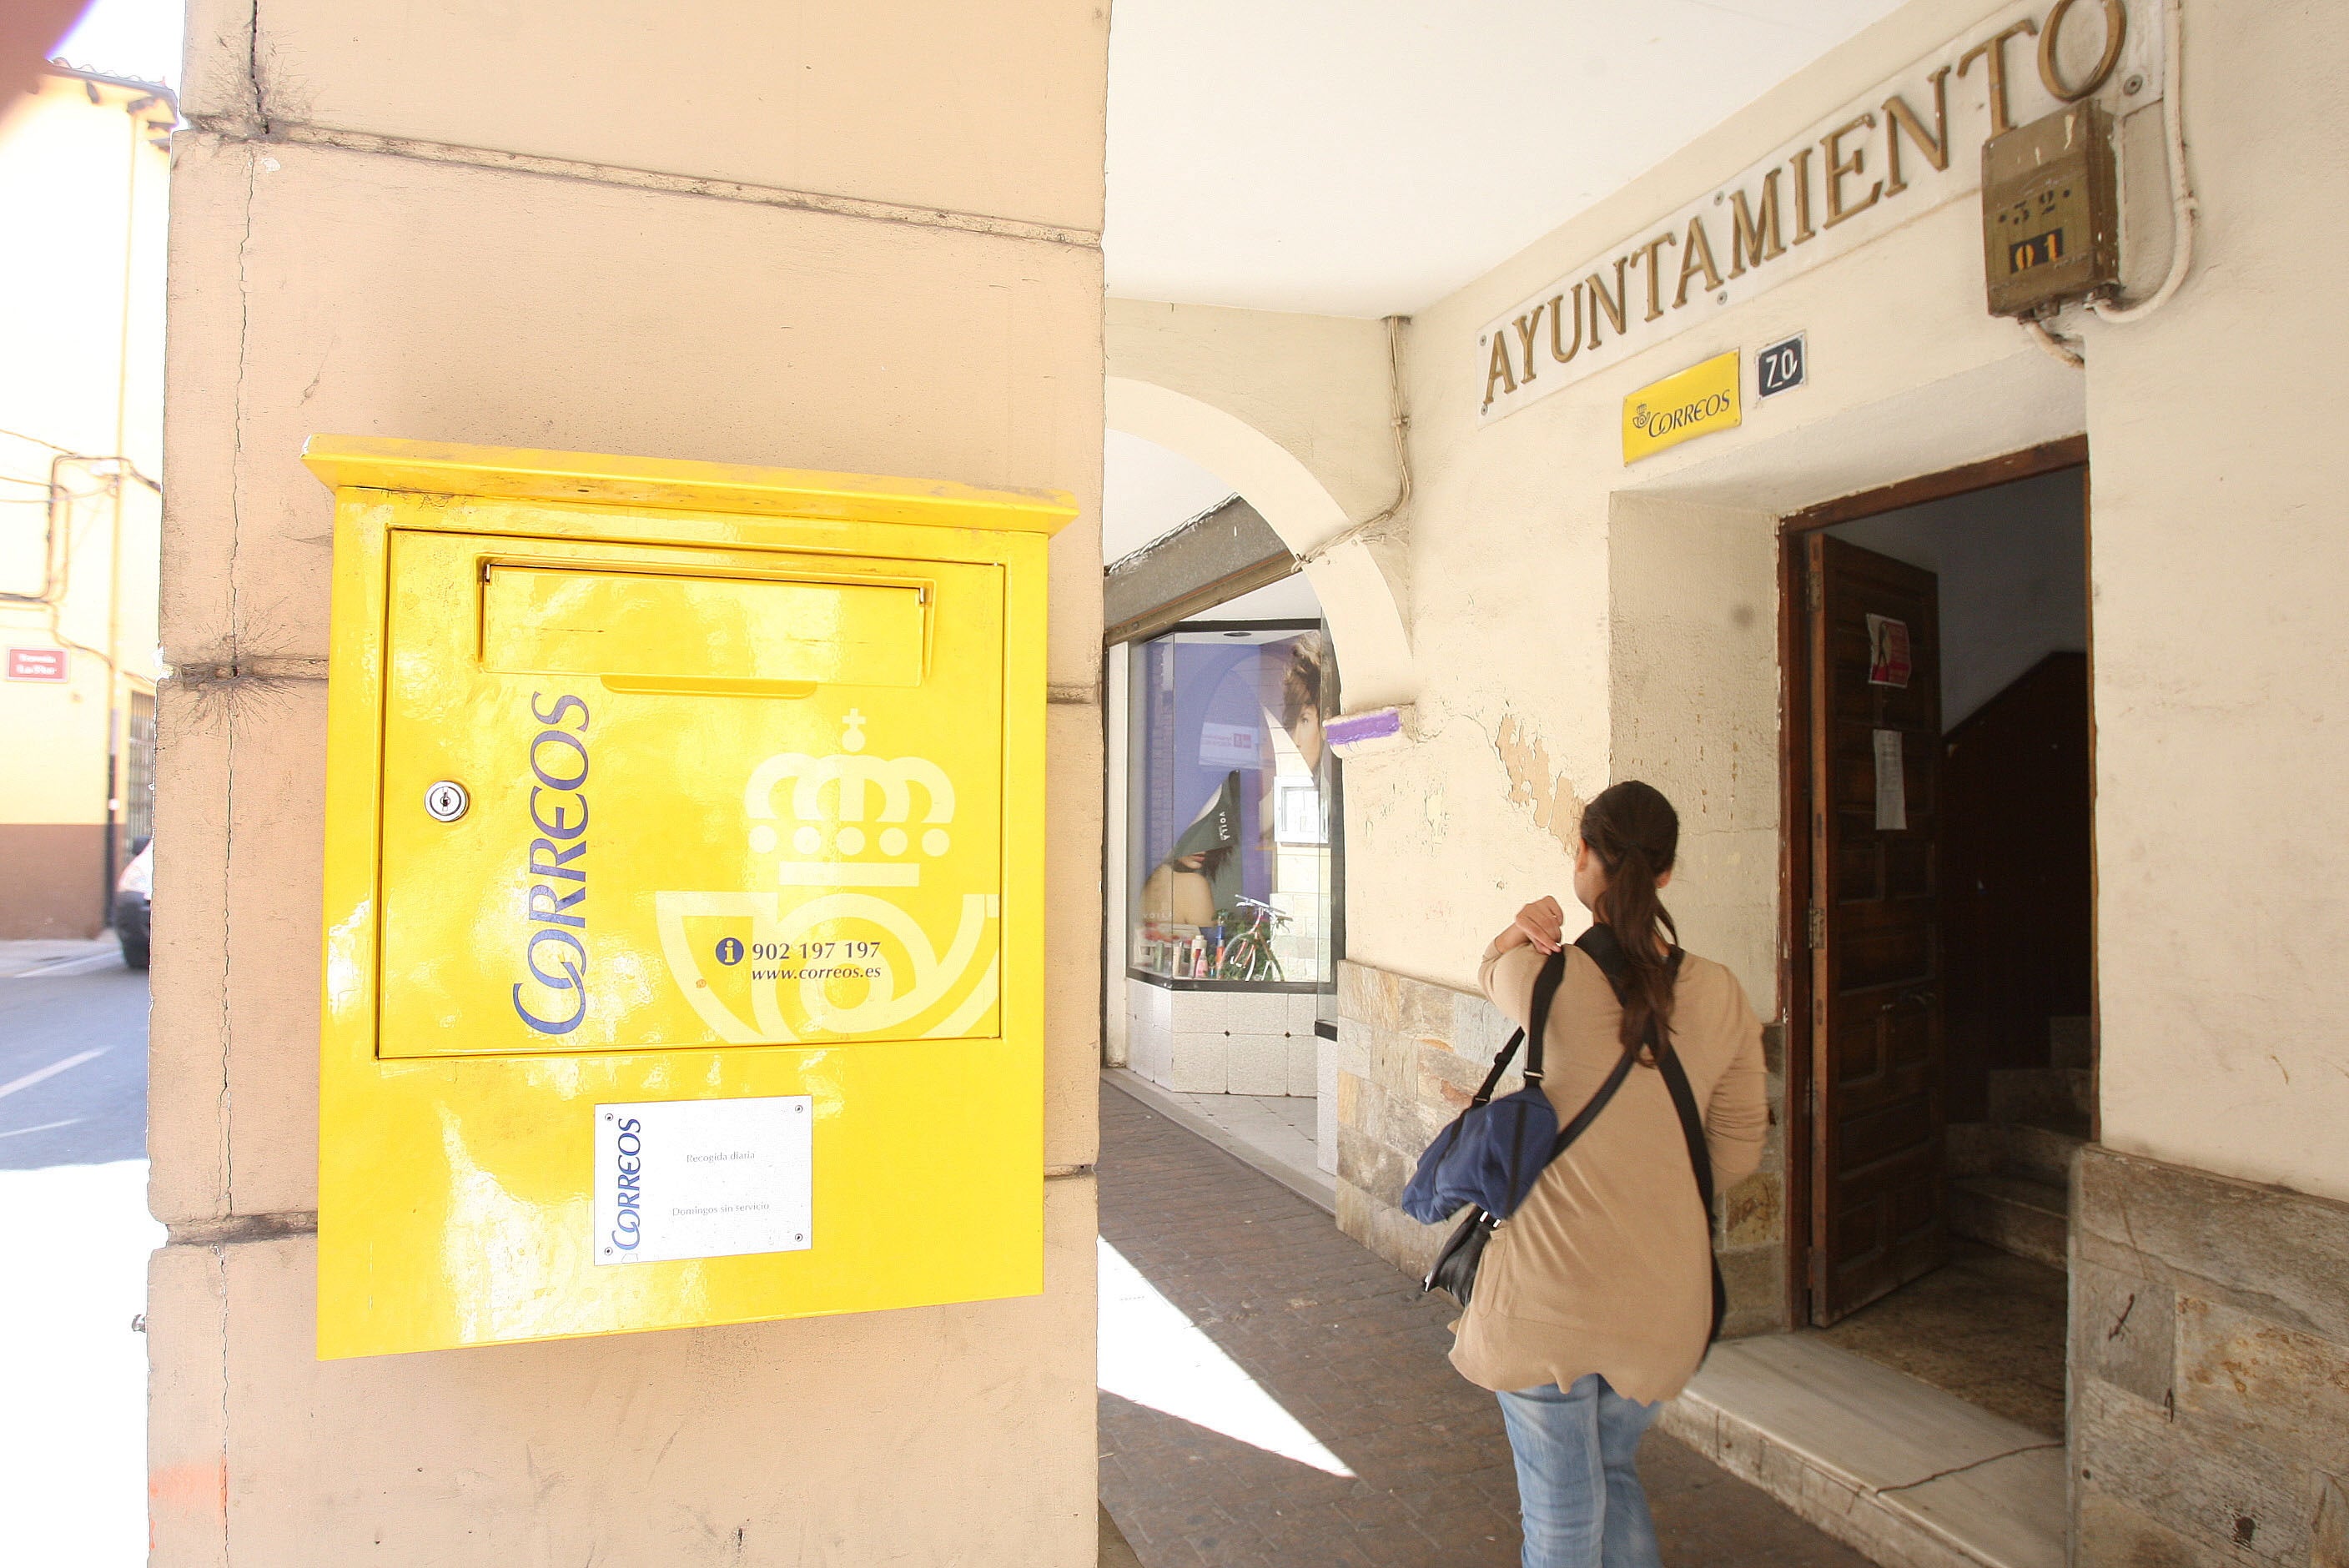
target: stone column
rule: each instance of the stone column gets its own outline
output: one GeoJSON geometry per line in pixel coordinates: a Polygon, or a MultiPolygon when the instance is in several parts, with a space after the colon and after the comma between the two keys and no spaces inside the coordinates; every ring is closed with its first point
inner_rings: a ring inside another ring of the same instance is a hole
{"type": "Polygon", "coordinates": [[[174,677],[163,692],[151,1097],[152,1211],[171,1228],[150,1282],[152,1527],[158,1564],[1090,1563],[1094,1550],[1092,1101],[1098,1023],[1100,249],[1107,8],[1079,0],[1031,5],[702,0],[654,7],[613,1],[194,0],[172,190],[163,637],[174,677]],[[312,432],[387,435],[911,475],[1074,490],[1089,512],[1053,546],[1048,1287],[1042,1297],[874,1315],[320,1364],[312,1349],[322,779],[331,499],[295,459],[312,432]]]}
{"type": "Polygon", "coordinates": [[[2349,1563],[2349,1205],[2089,1145],[2073,1167],[2069,1391],[2073,1563],[2080,1568],[2220,1568],[2231,1564],[2271,1564],[2278,1568],[2343,1568],[2349,1563]]]}

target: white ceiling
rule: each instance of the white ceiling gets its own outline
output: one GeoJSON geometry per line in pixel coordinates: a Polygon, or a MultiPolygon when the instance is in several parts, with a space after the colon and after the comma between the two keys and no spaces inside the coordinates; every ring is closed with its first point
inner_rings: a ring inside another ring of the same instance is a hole
{"type": "Polygon", "coordinates": [[[1116,562],[1231,498],[1235,492],[1228,483],[1182,456],[1144,438],[1112,429],[1105,434],[1102,497],[1102,559],[1106,564],[1116,562]]]}
{"type": "Polygon", "coordinates": [[[1418,310],[1480,274],[1639,174],[1900,3],[1897,0],[1116,0],[1112,13],[1105,247],[1110,293],[1121,297],[1370,317],[1418,310]]]}

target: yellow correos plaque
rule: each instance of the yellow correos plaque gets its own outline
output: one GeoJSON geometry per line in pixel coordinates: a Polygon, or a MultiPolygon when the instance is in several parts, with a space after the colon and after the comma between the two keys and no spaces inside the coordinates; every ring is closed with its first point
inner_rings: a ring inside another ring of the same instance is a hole
{"type": "Polygon", "coordinates": [[[318,1354],[337,1357],[999,1297],[1041,1289],[1041,903],[1045,542],[1074,512],[1068,497],[840,475],[318,437],[305,459],[337,493],[329,730],[318,1354]]]}
{"type": "Polygon", "coordinates": [[[1733,349],[1631,393],[1624,400],[1622,430],[1624,459],[1627,464],[1697,437],[1738,426],[1742,421],[1740,353],[1733,349]]]}

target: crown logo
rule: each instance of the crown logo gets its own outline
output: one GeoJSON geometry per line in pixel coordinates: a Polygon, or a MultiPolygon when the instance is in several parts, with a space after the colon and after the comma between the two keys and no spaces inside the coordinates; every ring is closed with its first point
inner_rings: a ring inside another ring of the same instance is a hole
{"type": "Polygon", "coordinates": [[[953,783],[936,764],[919,756],[887,759],[864,755],[865,717],[854,707],[844,717],[840,748],[821,758],[795,752],[771,756],[752,771],[743,794],[750,849],[759,855],[776,853],[784,842],[784,822],[776,807],[782,784],[790,782],[788,846],[795,857],[777,863],[777,882],[785,887],[911,887],[920,885],[921,859],[936,859],[949,851],[956,801],[953,783]],[[913,817],[917,786],[923,812],[918,821],[913,817]]]}

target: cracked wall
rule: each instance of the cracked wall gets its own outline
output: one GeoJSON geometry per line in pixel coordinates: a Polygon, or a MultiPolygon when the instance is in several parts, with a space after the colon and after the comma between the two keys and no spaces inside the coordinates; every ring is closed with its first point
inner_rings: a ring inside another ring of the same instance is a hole
{"type": "Polygon", "coordinates": [[[163,639],[175,676],[162,692],[150,1117],[151,1208],[171,1231],[150,1274],[151,1516],[157,1564],[475,1562],[945,1563],[982,1539],[1019,1562],[1073,1565],[1093,1555],[1092,1215],[1099,791],[1100,185],[1106,16],[1091,3],[977,9],[918,2],[864,10],[699,0],[682,7],[402,5],[196,0],[171,199],[163,639]],[[1047,920],[1046,1295],[906,1312],[326,1363],[313,1359],[320,879],[331,498],[297,461],[314,431],[916,475],[1076,491],[1087,514],[1054,541],[1048,677],[1051,851],[1047,920]]]}

